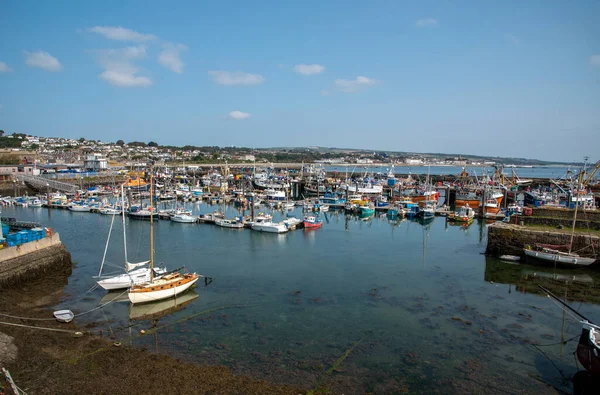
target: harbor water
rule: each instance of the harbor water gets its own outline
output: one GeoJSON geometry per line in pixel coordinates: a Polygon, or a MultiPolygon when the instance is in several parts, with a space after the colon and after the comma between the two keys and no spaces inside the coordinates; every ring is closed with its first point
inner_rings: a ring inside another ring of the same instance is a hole
{"type": "MultiPolygon", "coordinates": [[[[94,288],[113,216],[41,208],[5,207],[1,216],[38,222],[57,231],[76,263],[60,304],[51,308],[70,309],[77,314],[104,305],[91,313],[76,318],[76,323],[119,341],[202,364],[224,364],[234,372],[307,388],[326,387],[337,393],[453,392],[470,392],[475,384],[508,391],[535,391],[542,382],[562,391],[570,391],[569,378],[579,370],[573,357],[581,325],[548,298],[536,292],[536,284],[551,283],[568,297],[572,287],[583,287],[590,298],[574,302],[583,314],[600,320],[600,313],[594,293],[600,278],[594,271],[571,271],[508,263],[482,255],[486,245],[486,223],[476,222],[467,227],[453,225],[440,216],[427,224],[405,220],[389,220],[385,215],[364,219],[338,212],[320,213],[324,226],[316,230],[298,230],[280,235],[222,228],[206,224],[186,224],[163,221],[154,224],[156,264],[171,269],[183,267],[212,278],[212,282],[200,283],[188,294],[162,304],[131,306],[120,292],[109,293],[94,288]],[[567,278],[564,284],[550,278],[567,278]],[[140,329],[152,333],[140,336],[140,329]]],[[[127,237],[130,262],[148,259],[150,222],[127,220],[127,237]]],[[[119,215],[115,219],[105,261],[105,272],[118,271],[123,265],[123,239],[119,215]]],[[[224,208],[228,218],[241,214],[232,206],[214,206],[198,203],[188,205],[196,215],[224,208]]],[[[303,216],[300,207],[288,212],[273,212],[276,220],[288,215],[303,216]]]]}

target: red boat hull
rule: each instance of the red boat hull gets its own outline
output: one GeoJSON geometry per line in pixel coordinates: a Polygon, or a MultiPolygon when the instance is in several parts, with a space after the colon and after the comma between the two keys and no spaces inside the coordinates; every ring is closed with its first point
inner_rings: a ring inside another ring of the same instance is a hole
{"type": "Polygon", "coordinates": [[[577,348],[576,353],[577,353],[577,357],[582,366],[589,372],[595,375],[600,375],[600,350],[589,340],[590,330],[586,328],[583,328],[577,348]]]}
{"type": "Polygon", "coordinates": [[[304,228],[307,229],[317,229],[321,227],[322,226],[322,222],[314,223],[305,221],[304,224],[304,228]]]}

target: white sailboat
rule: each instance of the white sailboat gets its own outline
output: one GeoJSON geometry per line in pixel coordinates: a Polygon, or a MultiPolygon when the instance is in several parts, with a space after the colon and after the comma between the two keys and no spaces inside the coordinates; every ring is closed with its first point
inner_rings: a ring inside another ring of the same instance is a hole
{"type": "MultiPolygon", "coordinates": [[[[149,263],[149,260],[135,263],[128,262],[127,245],[126,230],[125,209],[123,185],[122,187],[122,193],[123,201],[121,207],[122,221],[125,265],[125,273],[114,276],[103,278],[97,282],[104,289],[109,290],[126,289],[133,285],[145,282],[151,279],[150,274],[152,269],[140,267],[149,263]]],[[[99,275],[100,279],[101,277],[111,233],[114,220],[114,215],[111,222],[111,226],[100,269],[99,275]]],[[[158,268],[153,271],[158,274],[166,273],[166,268],[158,268]]]]}
{"type": "MultiPolygon", "coordinates": [[[[198,274],[194,273],[181,274],[177,271],[156,276],[153,270],[154,256],[153,225],[153,220],[150,216],[150,252],[149,273],[150,277],[148,281],[140,284],[134,284],[130,289],[128,293],[128,297],[132,304],[152,302],[173,297],[185,291],[194,285],[200,277],[198,274]]],[[[150,196],[152,196],[152,177],[150,177],[150,196]]],[[[152,211],[152,198],[150,201],[150,211],[152,211]]]]}

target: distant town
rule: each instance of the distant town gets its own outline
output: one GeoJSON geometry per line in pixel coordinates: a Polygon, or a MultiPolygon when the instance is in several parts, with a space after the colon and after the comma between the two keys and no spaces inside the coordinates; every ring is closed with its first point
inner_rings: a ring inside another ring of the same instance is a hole
{"type": "Polygon", "coordinates": [[[209,146],[193,146],[189,145],[181,147],[161,145],[153,141],[147,143],[138,141],[126,142],[122,140],[111,142],[81,138],[77,139],[57,137],[42,137],[16,133],[7,135],[0,129],[0,165],[35,165],[40,173],[61,169],[75,169],[79,171],[95,171],[111,168],[143,167],[151,163],[168,166],[187,166],[207,164],[224,164],[313,163],[328,165],[343,165],[350,164],[370,166],[382,165],[409,166],[491,166],[495,165],[516,166],[578,165],[580,163],[547,162],[533,159],[489,157],[455,154],[446,154],[418,153],[318,147],[272,148],[225,147],[209,146]]]}

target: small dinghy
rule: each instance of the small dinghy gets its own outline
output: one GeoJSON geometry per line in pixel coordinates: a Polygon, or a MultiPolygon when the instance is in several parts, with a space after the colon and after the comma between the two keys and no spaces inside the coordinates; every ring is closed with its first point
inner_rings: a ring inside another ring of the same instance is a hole
{"type": "Polygon", "coordinates": [[[71,322],[74,318],[74,313],[70,310],[58,310],[53,313],[53,314],[57,321],[66,323],[71,322]]]}
{"type": "Polygon", "coordinates": [[[499,258],[500,260],[512,262],[516,262],[520,261],[520,256],[512,255],[501,255],[499,258]]]}

